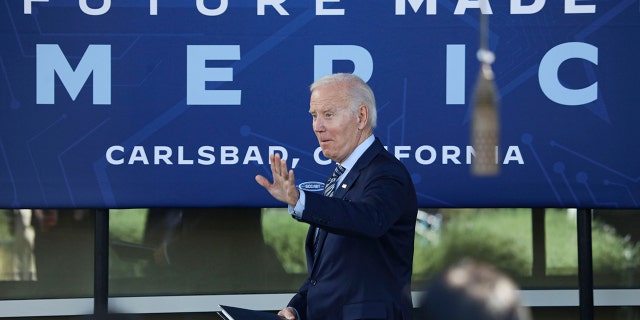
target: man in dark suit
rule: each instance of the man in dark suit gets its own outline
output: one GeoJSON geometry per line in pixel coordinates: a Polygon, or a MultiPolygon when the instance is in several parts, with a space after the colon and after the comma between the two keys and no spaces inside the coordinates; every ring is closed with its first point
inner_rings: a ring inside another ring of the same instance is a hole
{"type": "Polygon", "coordinates": [[[265,177],[258,175],[255,180],[278,200],[288,204],[290,213],[299,221],[310,224],[306,242],[308,277],[297,293],[279,315],[287,319],[309,320],[324,319],[383,319],[404,320],[411,319],[412,305],[410,294],[415,225],[417,210],[416,193],[409,174],[401,162],[383,148],[382,144],[373,134],[377,119],[374,95],[369,86],[358,77],[350,74],[334,74],[320,79],[311,85],[310,112],[313,119],[313,128],[325,157],[335,161],[340,167],[338,179],[329,178],[323,195],[296,189],[293,169],[288,171],[286,162],[277,155],[270,156],[273,184],[265,177]]]}

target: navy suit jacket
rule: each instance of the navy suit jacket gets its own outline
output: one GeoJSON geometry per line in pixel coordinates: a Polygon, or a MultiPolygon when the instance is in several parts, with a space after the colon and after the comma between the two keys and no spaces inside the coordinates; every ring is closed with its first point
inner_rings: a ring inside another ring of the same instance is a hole
{"type": "Polygon", "coordinates": [[[377,137],[375,142],[368,148],[336,189],[333,197],[326,197],[320,194],[306,192],[305,209],[300,220],[310,224],[306,242],[306,251],[309,276],[288,305],[297,309],[301,320],[338,319],[374,319],[411,320],[412,304],[410,294],[417,202],[415,190],[409,174],[401,162],[384,149],[377,137]],[[320,230],[318,237],[318,255],[314,260],[313,251],[313,239],[318,226],[320,230]]]}

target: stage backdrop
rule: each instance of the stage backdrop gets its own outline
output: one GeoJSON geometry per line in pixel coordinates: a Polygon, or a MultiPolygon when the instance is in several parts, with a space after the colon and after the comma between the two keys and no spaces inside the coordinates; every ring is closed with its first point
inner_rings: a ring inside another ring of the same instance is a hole
{"type": "Polygon", "coordinates": [[[110,208],[163,206],[282,206],[254,181],[255,174],[269,175],[268,154],[281,151],[295,171],[298,184],[308,190],[318,190],[333,168],[319,151],[308,110],[309,84],[322,75],[347,71],[362,76],[376,92],[379,122],[375,135],[409,168],[422,207],[576,207],[639,208],[640,199],[640,5],[637,0],[491,0],[483,10],[489,16],[489,48],[497,55],[493,66],[500,98],[500,175],[493,177],[475,177],[471,173],[470,129],[473,91],[478,71],[479,22],[480,4],[473,0],[47,0],[7,0],[0,3],[0,207],[105,207],[110,208]]]}

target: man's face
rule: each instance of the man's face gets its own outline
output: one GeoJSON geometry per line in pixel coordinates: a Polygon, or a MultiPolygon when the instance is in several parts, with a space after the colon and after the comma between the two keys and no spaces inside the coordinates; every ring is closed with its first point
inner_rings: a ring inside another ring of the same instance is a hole
{"type": "Polygon", "coordinates": [[[352,152],[357,147],[362,131],[358,130],[358,116],[349,109],[349,98],[346,89],[337,84],[329,84],[317,88],[312,92],[310,100],[310,113],[313,119],[313,128],[321,148],[325,157],[339,163],[343,162],[352,152]]]}

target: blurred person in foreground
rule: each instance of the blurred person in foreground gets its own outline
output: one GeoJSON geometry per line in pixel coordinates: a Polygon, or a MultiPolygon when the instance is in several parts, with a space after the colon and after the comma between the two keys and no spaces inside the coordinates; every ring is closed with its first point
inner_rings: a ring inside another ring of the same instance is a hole
{"type": "Polygon", "coordinates": [[[451,266],[428,283],[424,295],[420,300],[417,320],[531,320],[530,310],[523,306],[516,283],[509,277],[490,264],[469,259],[465,259],[458,263],[451,266]]]}
{"type": "Polygon", "coordinates": [[[409,174],[403,164],[385,149],[380,141],[373,134],[377,119],[374,94],[369,86],[360,78],[351,74],[335,74],[321,78],[311,85],[310,110],[314,131],[324,156],[339,164],[325,185],[323,194],[296,189],[293,169],[288,171],[286,162],[277,155],[270,156],[273,184],[265,176],[257,175],[255,180],[276,199],[289,205],[289,212],[296,220],[310,225],[306,241],[308,277],[296,294],[279,314],[284,319],[314,320],[319,319],[372,319],[411,320],[412,307],[410,288],[417,207],[416,193],[409,174]]]}

